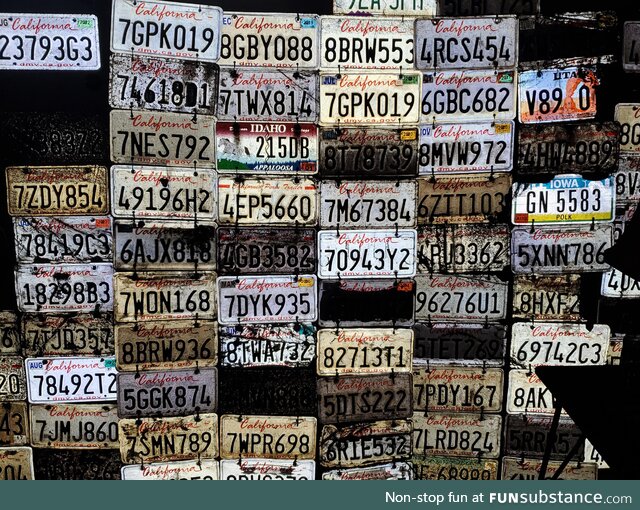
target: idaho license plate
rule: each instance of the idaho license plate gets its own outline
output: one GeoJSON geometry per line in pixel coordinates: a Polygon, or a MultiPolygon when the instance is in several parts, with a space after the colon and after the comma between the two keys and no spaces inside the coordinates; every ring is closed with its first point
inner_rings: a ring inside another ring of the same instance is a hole
{"type": "Polygon", "coordinates": [[[0,405],[0,446],[17,446],[29,444],[29,417],[26,402],[3,402],[0,405]]]}
{"type": "MultiPolygon", "coordinates": [[[[502,480],[538,480],[542,465],[542,460],[538,459],[517,457],[503,457],[501,477],[502,480]]],[[[558,480],[597,480],[598,468],[597,463],[587,462],[581,463],[577,462],[570,462],[568,465],[564,466],[558,480]]],[[[548,461],[545,479],[549,479],[563,463],[559,461],[548,461]]]]}
{"type": "Polygon", "coordinates": [[[512,312],[514,318],[527,319],[534,321],[549,321],[578,322],[580,318],[580,276],[570,274],[554,276],[542,276],[523,274],[514,276],[513,299],[513,307],[512,312]]]}
{"type": "Polygon", "coordinates": [[[27,385],[25,375],[24,360],[19,356],[2,356],[0,359],[0,402],[6,402],[26,400],[27,394],[27,385]]]}
{"type": "Polygon", "coordinates": [[[205,459],[191,460],[169,462],[161,462],[138,466],[134,465],[123,466],[121,470],[122,480],[219,480],[219,462],[215,460],[205,459]]]}
{"type": "Polygon", "coordinates": [[[221,480],[314,480],[316,468],[315,461],[309,460],[292,461],[284,459],[242,459],[240,460],[223,460],[220,462],[221,466],[221,480]]]}
{"type": "Polygon", "coordinates": [[[447,457],[426,455],[415,455],[411,458],[415,480],[496,480],[498,476],[498,460],[489,460],[466,458],[447,457]]]}
{"type": "Polygon", "coordinates": [[[620,125],[620,150],[624,153],[640,153],[640,119],[640,103],[618,103],[615,108],[614,118],[620,125]]]}
{"type": "Polygon", "coordinates": [[[33,461],[33,452],[31,447],[9,447],[7,448],[0,448],[0,480],[34,480],[33,461]]]}
{"type": "Polygon", "coordinates": [[[397,462],[361,468],[339,469],[326,471],[322,474],[322,480],[413,480],[413,474],[411,464],[403,462],[398,463],[397,462]]]}

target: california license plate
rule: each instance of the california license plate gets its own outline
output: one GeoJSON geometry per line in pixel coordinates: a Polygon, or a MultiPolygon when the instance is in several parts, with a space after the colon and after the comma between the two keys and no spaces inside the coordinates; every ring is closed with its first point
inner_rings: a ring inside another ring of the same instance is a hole
{"type": "Polygon", "coordinates": [[[624,153],[640,153],[640,119],[640,103],[618,103],[615,108],[614,120],[620,123],[620,150],[624,153]]]}
{"type": "Polygon", "coordinates": [[[512,312],[514,318],[527,319],[534,321],[551,321],[576,322],[580,320],[580,276],[571,274],[552,276],[541,276],[526,274],[521,274],[514,276],[513,299],[513,307],[512,312]]]}
{"type": "Polygon", "coordinates": [[[27,392],[27,388],[23,358],[19,356],[4,356],[0,358],[0,402],[6,402],[26,400],[27,392]]]}
{"type": "Polygon", "coordinates": [[[508,392],[506,408],[508,413],[513,414],[553,414],[555,410],[556,402],[551,392],[533,371],[522,369],[512,369],[509,373],[508,392]]]}
{"type": "Polygon", "coordinates": [[[34,466],[36,479],[47,480],[120,480],[122,464],[118,450],[97,450],[36,448],[34,452],[34,466]]]}
{"type": "Polygon", "coordinates": [[[394,15],[425,16],[432,17],[436,15],[437,4],[437,0],[333,0],[333,13],[338,14],[354,14],[359,15],[365,13],[368,15],[394,15]]]}
{"type": "Polygon", "coordinates": [[[26,402],[3,402],[0,406],[0,446],[16,446],[29,444],[29,417],[26,402]]]}
{"type": "Polygon", "coordinates": [[[633,21],[624,21],[623,44],[623,60],[622,65],[625,72],[636,72],[640,71],[640,23],[633,21]]]}
{"type": "Polygon", "coordinates": [[[403,462],[397,463],[395,462],[381,465],[358,468],[340,469],[325,471],[322,475],[322,480],[413,480],[413,473],[411,464],[403,462]]]}
{"type": "Polygon", "coordinates": [[[20,354],[22,347],[21,329],[18,323],[18,317],[15,311],[0,311],[0,355],[11,354],[20,354]]]}
{"type": "Polygon", "coordinates": [[[315,461],[311,460],[306,460],[294,461],[283,459],[243,459],[237,460],[223,460],[220,462],[221,466],[221,480],[314,480],[316,468],[315,461]]]}
{"type": "MultiPolygon", "coordinates": [[[[581,432],[571,419],[567,417],[560,419],[557,429],[554,429],[554,435],[551,434],[551,426],[553,418],[549,416],[507,415],[505,430],[505,445],[504,452],[506,456],[527,457],[544,457],[547,447],[551,448],[549,459],[560,460],[565,459],[567,455],[574,447],[578,446],[582,438],[581,432]]],[[[575,450],[578,459],[584,455],[584,443],[575,450]]]]}
{"type": "Polygon", "coordinates": [[[0,480],[34,480],[33,463],[33,452],[31,447],[8,447],[6,448],[0,448],[0,480]]]}
{"type": "Polygon", "coordinates": [[[133,465],[123,466],[121,470],[122,480],[219,480],[219,461],[208,459],[199,459],[197,460],[190,460],[170,462],[161,462],[149,464],[133,465]]]}
{"type": "Polygon", "coordinates": [[[640,298],[640,282],[632,278],[616,269],[611,269],[602,275],[601,296],[622,299],[631,299],[640,298]]]}
{"type": "Polygon", "coordinates": [[[503,14],[516,14],[520,15],[531,14],[537,14],[540,9],[540,4],[539,0],[484,0],[482,3],[475,0],[438,0],[438,14],[446,16],[454,16],[458,17],[503,14]]]}
{"type": "Polygon", "coordinates": [[[625,154],[620,157],[618,169],[615,175],[616,199],[616,205],[621,206],[628,203],[637,204],[640,199],[640,155],[629,154],[625,154]]]}
{"type": "Polygon", "coordinates": [[[428,454],[426,455],[415,455],[411,458],[414,474],[415,480],[496,480],[498,477],[498,460],[490,460],[465,458],[434,456],[428,454]]]}
{"type": "MultiPolygon", "coordinates": [[[[539,478],[543,461],[539,459],[516,457],[503,457],[502,462],[501,480],[538,480],[539,478]]],[[[598,467],[596,463],[590,462],[570,462],[568,465],[564,466],[558,480],[597,480],[598,467]]],[[[549,479],[560,467],[563,463],[559,461],[548,461],[546,469],[545,479],[549,479]]]]}

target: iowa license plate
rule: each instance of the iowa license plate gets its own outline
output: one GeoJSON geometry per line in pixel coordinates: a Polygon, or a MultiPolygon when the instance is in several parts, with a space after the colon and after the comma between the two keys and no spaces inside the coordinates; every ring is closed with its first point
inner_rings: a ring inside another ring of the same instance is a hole
{"type": "Polygon", "coordinates": [[[0,480],[34,480],[33,461],[32,447],[9,447],[7,448],[0,448],[0,480]]]}
{"type": "Polygon", "coordinates": [[[623,42],[623,60],[622,65],[625,72],[632,72],[632,73],[640,71],[640,23],[632,21],[627,21],[624,23],[623,42]]]}
{"type": "Polygon", "coordinates": [[[414,474],[414,479],[419,480],[496,480],[498,476],[498,460],[486,460],[467,458],[433,456],[427,455],[415,455],[411,458],[414,474]]]}
{"type": "MultiPolygon", "coordinates": [[[[548,442],[551,442],[550,459],[563,460],[581,438],[581,432],[570,418],[561,418],[554,438],[550,435],[552,416],[507,415],[505,437],[505,454],[509,456],[523,457],[544,457],[548,442]]],[[[577,449],[576,454],[579,458],[584,455],[584,444],[577,449]]]]}
{"type": "Polygon", "coordinates": [[[0,358],[0,402],[6,402],[26,400],[27,392],[27,386],[25,376],[25,371],[23,359],[19,356],[4,356],[0,358]]]}
{"type": "Polygon", "coordinates": [[[432,17],[436,15],[437,4],[436,0],[333,0],[333,13],[338,14],[361,14],[365,13],[371,15],[394,15],[425,16],[432,17]]]}
{"type": "Polygon", "coordinates": [[[580,320],[580,276],[571,274],[552,276],[541,276],[523,274],[514,276],[513,305],[513,318],[527,319],[534,321],[549,321],[576,322],[580,320]]]}
{"type": "Polygon", "coordinates": [[[509,373],[509,384],[506,408],[508,413],[513,414],[554,414],[556,402],[551,392],[539,378],[536,374],[529,370],[512,369],[509,373]]]}
{"type": "Polygon", "coordinates": [[[640,298],[640,282],[632,278],[616,269],[610,269],[610,270],[602,274],[601,295],[605,297],[628,299],[640,298]]]}
{"type": "Polygon", "coordinates": [[[133,465],[123,466],[121,472],[122,480],[219,480],[219,462],[215,460],[205,459],[191,460],[169,462],[161,462],[137,466],[133,465]]]}
{"type": "Polygon", "coordinates": [[[284,459],[243,459],[239,460],[223,460],[220,462],[221,466],[221,480],[315,480],[316,465],[314,460],[308,460],[292,461],[284,459]]]}
{"type": "Polygon", "coordinates": [[[636,103],[618,103],[615,108],[614,118],[620,125],[620,150],[624,153],[636,153],[640,152],[640,119],[640,104],[636,103]]]}
{"type": "Polygon", "coordinates": [[[0,405],[0,446],[16,446],[29,444],[29,417],[26,402],[3,402],[0,405]]]}
{"type": "Polygon", "coordinates": [[[21,330],[18,323],[18,317],[15,311],[0,311],[0,355],[11,354],[21,354],[22,345],[21,330]]]}
{"type": "Polygon", "coordinates": [[[446,16],[457,16],[457,17],[502,14],[516,14],[520,15],[531,14],[537,14],[540,9],[540,4],[539,0],[484,0],[482,3],[475,0],[438,0],[438,14],[446,16]]]}
{"type": "Polygon", "coordinates": [[[359,468],[341,469],[325,471],[322,475],[322,480],[413,480],[413,474],[411,464],[403,462],[398,463],[393,463],[359,468]]]}
{"type": "MultiPolygon", "coordinates": [[[[543,460],[539,459],[516,457],[503,457],[502,462],[501,480],[538,480],[540,475],[543,460]]],[[[583,463],[571,462],[565,466],[557,480],[597,480],[598,467],[596,463],[586,462],[583,463]]],[[[563,463],[559,461],[549,461],[547,464],[545,479],[549,479],[563,463]]]]}

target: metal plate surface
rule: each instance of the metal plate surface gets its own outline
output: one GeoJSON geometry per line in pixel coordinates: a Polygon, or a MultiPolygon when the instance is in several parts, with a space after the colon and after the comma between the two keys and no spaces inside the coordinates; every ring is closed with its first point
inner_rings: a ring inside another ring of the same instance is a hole
{"type": "Polygon", "coordinates": [[[0,446],[20,446],[29,444],[29,416],[26,402],[2,402],[0,405],[0,446]]]}
{"type": "Polygon", "coordinates": [[[554,276],[542,276],[522,274],[514,277],[512,314],[514,318],[523,319],[528,319],[532,321],[551,321],[576,322],[580,320],[580,276],[571,274],[554,276]]]}
{"type": "Polygon", "coordinates": [[[618,103],[615,107],[614,120],[620,123],[620,149],[622,153],[630,153],[635,154],[640,153],[640,104],[636,103],[618,103]]]}
{"type": "Polygon", "coordinates": [[[640,23],[633,21],[625,21],[623,31],[623,44],[622,65],[625,72],[636,72],[640,71],[640,23]]]}
{"type": "Polygon", "coordinates": [[[34,459],[35,477],[39,480],[119,480],[121,476],[121,469],[122,465],[118,450],[81,450],[59,449],[45,449],[37,448],[34,452],[34,459]]]}
{"type": "Polygon", "coordinates": [[[123,480],[218,480],[220,468],[218,460],[202,459],[200,460],[192,460],[155,463],[137,466],[137,465],[122,466],[121,475],[123,480]]]}
{"type": "Polygon", "coordinates": [[[632,154],[624,154],[620,156],[618,169],[614,177],[616,193],[616,207],[628,204],[637,204],[640,199],[640,155],[632,154]]]}
{"type": "Polygon", "coordinates": [[[436,15],[437,9],[437,0],[432,0],[333,0],[333,14],[339,14],[362,15],[366,14],[373,15],[396,15],[419,16],[426,16],[431,17],[436,15]]]}
{"type": "Polygon", "coordinates": [[[616,269],[612,269],[602,274],[602,281],[600,293],[602,296],[623,299],[635,299],[640,298],[640,282],[632,278],[616,269]]]}
{"type": "Polygon", "coordinates": [[[316,467],[314,460],[306,460],[292,461],[281,459],[243,459],[239,461],[233,460],[223,460],[220,462],[221,466],[221,480],[314,480],[316,467]]]}
{"type": "Polygon", "coordinates": [[[359,468],[341,469],[325,471],[322,475],[322,480],[413,480],[412,465],[405,462],[393,463],[359,468]]]}
{"type": "MultiPolygon", "coordinates": [[[[502,462],[501,480],[538,480],[540,474],[542,463],[541,459],[509,457],[503,457],[502,462]]],[[[585,462],[585,463],[570,462],[563,470],[557,480],[597,480],[597,474],[598,468],[596,463],[585,462]]],[[[548,479],[555,473],[562,463],[558,461],[550,461],[547,466],[546,477],[548,479]]]]}
{"type": "Polygon", "coordinates": [[[31,447],[9,447],[7,448],[0,448],[0,480],[34,480],[33,461],[33,452],[31,447]]]}
{"type": "MultiPolygon", "coordinates": [[[[550,459],[557,460],[563,460],[571,449],[580,440],[581,434],[577,426],[568,418],[561,418],[558,427],[554,442],[551,437],[550,432],[552,416],[507,415],[505,429],[505,444],[504,451],[507,456],[542,458],[548,441],[552,441],[551,446],[550,459]]],[[[576,450],[577,459],[584,455],[584,444],[576,450]]]]}
{"type": "Polygon", "coordinates": [[[414,455],[411,460],[414,473],[415,480],[494,480],[498,479],[498,461],[494,460],[478,460],[470,458],[443,457],[439,456],[423,455],[418,456],[414,455]]]}
{"type": "MultiPolygon", "coordinates": [[[[525,414],[529,415],[542,414],[553,414],[555,409],[556,402],[549,390],[534,372],[527,370],[514,369],[509,371],[508,391],[506,409],[509,414],[525,414]]],[[[566,416],[566,411],[561,413],[566,416]]]]}
{"type": "Polygon", "coordinates": [[[0,311],[0,355],[20,354],[22,347],[22,339],[17,314],[13,311],[0,311]]]}

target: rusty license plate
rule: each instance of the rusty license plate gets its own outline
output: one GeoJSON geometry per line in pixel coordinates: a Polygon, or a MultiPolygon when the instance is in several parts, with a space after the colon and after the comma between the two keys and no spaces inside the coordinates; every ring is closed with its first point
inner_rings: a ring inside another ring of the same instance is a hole
{"type": "Polygon", "coordinates": [[[29,444],[29,417],[26,402],[2,402],[0,405],[0,446],[23,446],[29,444]]]}

